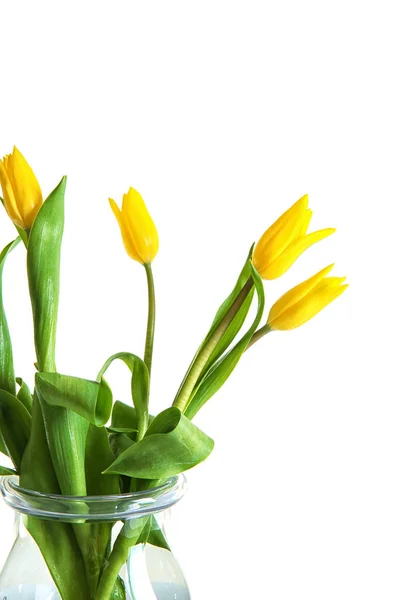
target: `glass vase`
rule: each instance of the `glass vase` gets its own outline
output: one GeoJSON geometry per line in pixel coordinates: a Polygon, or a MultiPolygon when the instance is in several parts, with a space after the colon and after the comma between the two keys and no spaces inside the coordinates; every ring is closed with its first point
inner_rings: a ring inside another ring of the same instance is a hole
{"type": "Polygon", "coordinates": [[[190,593],[183,574],[168,544],[166,528],[170,519],[170,508],[183,497],[186,483],[184,476],[180,475],[169,480],[159,487],[138,492],[113,496],[71,497],[44,494],[20,488],[16,477],[3,477],[0,482],[0,489],[5,501],[15,512],[15,539],[0,575],[0,600],[190,600],[190,593]]]}

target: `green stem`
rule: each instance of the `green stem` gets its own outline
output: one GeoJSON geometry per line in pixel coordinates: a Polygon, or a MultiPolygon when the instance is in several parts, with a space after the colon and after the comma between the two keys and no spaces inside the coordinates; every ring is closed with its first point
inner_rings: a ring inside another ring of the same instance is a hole
{"type": "Polygon", "coordinates": [[[120,533],[115,542],[112,552],[108,558],[106,566],[102,574],[95,596],[95,600],[109,600],[112,593],[120,571],[127,560],[130,546],[128,540],[120,533]]]}
{"type": "Polygon", "coordinates": [[[235,300],[223,319],[210,337],[208,341],[201,350],[189,369],[174,401],[172,405],[178,407],[183,413],[191,396],[203,369],[212,353],[224,334],[254,285],[253,278],[250,277],[235,300]]]}
{"type": "Polygon", "coordinates": [[[250,341],[246,349],[246,351],[255,343],[260,339],[266,335],[271,331],[271,329],[268,323],[255,332],[250,341]]]}
{"type": "Polygon", "coordinates": [[[141,543],[146,543],[148,535],[145,535],[147,525],[151,517],[145,516],[146,517],[135,518],[125,522],[115,541],[113,548],[106,562],[95,596],[95,600],[109,600],[115,586],[120,571],[126,562],[128,558],[130,548],[141,543]]]}
{"type": "Polygon", "coordinates": [[[155,293],[154,280],[151,265],[150,263],[144,265],[146,271],[148,290],[148,316],[146,338],[144,360],[149,372],[149,376],[151,373],[152,359],[154,342],[155,320],[156,309],[155,304],[155,293]]]}

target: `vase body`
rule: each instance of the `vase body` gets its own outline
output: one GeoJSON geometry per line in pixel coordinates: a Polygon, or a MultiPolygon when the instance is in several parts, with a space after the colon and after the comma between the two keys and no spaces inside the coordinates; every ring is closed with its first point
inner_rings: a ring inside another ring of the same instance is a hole
{"type": "Polygon", "coordinates": [[[181,476],[171,480],[159,488],[120,496],[76,498],[57,496],[48,496],[24,490],[18,487],[16,478],[2,478],[0,488],[5,500],[15,510],[15,535],[14,542],[0,574],[0,600],[98,600],[190,600],[189,589],[178,563],[167,542],[167,532],[170,520],[171,507],[182,497],[185,479],[181,476]],[[80,584],[78,572],[83,574],[80,584]],[[71,548],[77,553],[71,556],[71,548]]]}

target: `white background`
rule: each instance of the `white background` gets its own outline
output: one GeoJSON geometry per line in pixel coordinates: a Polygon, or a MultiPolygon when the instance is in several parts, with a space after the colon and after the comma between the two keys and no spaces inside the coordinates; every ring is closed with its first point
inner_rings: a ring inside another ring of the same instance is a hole
{"type": "MultiPolygon", "coordinates": [[[[119,350],[142,352],[146,301],[144,270],[126,256],[107,198],[119,199],[131,184],[143,194],[160,232],[160,252],[154,264],[159,307],[151,401],[153,412],[169,405],[196,347],[204,335],[218,305],[230,291],[251,243],[290,205],[308,191],[314,214],[312,229],[336,225],[338,233],[303,254],[288,274],[266,286],[268,308],[282,292],[334,261],[336,275],[348,275],[349,290],[310,323],[293,332],[272,334],[246,354],[226,386],[200,413],[196,422],[217,441],[215,451],[208,461],[188,474],[190,492],[174,513],[175,549],[191,586],[193,600],[253,599],[284,600],[393,600],[399,598],[400,526],[398,362],[398,224],[400,137],[398,66],[400,47],[395,2],[268,2],[175,1],[163,2],[12,2],[0,1],[0,155],[6,154],[15,143],[31,162],[46,196],[66,172],[68,184],[58,347],[58,371],[93,378],[106,357],[119,350]]],[[[13,337],[17,373],[32,382],[34,358],[22,246],[10,257],[5,270],[5,301],[13,337]]],[[[126,374],[116,368],[111,377],[118,397],[129,400],[126,374]]],[[[2,506],[1,559],[10,540],[11,514],[2,506]]],[[[1,247],[12,239],[14,231],[3,212],[0,219],[1,247]]]]}

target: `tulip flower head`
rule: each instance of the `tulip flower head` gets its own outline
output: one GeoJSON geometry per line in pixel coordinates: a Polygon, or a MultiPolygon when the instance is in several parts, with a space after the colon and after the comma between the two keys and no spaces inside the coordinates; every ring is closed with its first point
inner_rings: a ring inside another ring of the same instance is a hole
{"type": "Polygon", "coordinates": [[[122,209],[119,208],[113,199],[109,199],[110,205],[116,217],[120,227],[122,237],[126,251],[131,258],[143,264],[150,264],[155,257],[158,251],[159,244],[157,231],[153,221],[140,194],[131,187],[128,192],[123,196],[122,209]]]}
{"type": "Polygon", "coordinates": [[[38,182],[30,166],[16,147],[14,147],[13,152],[0,161],[0,184],[2,189],[4,200],[4,205],[9,216],[16,225],[25,230],[30,230],[37,214],[43,202],[42,192],[38,182]]]}
{"type": "Polygon", "coordinates": [[[268,328],[274,330],[288,330],[296,328],[312,318],[337,297],[344,292],[348,285],[343,285],[345,278],[333,277],[325,277],[335,265],[330,265],[299,285],[293,288],[283,295],[272,307],[269,313],[268,320],[268,328]]]}
{"type": "Polygon", "coordinates": [[[307,234],[307,230],[311,220],[312,212],[308,207],[308,196],[305,195],[283,214],[262,236],[256,246],[253,255],[253,264],[263,279],[271,280],[279,277],[284,274],[304,251],[315,243],[332,234],[336,229],[330,228],[307,234]]]}

